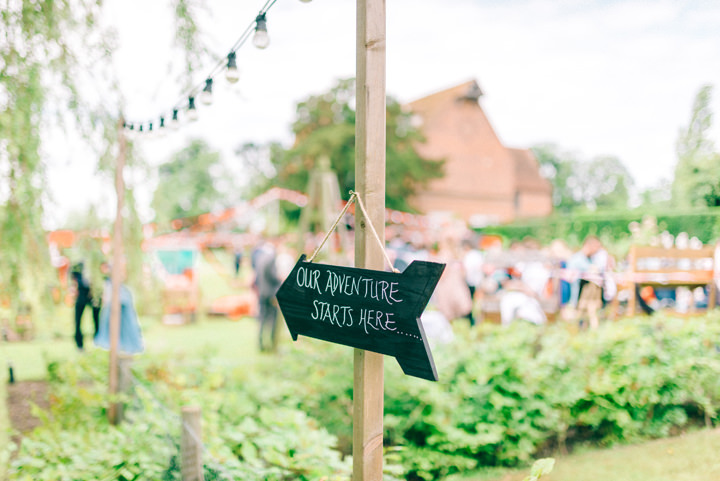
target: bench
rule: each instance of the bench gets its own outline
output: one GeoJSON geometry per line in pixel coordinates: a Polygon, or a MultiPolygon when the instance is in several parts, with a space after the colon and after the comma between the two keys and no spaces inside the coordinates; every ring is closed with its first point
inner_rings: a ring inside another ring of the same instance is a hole
{"type": "MultiPolygon", "coordinates": [[[[698,249],[682,249],[633,245],[630,250],[629,257],[629,268],[621,287],[629,289],[630,296],[628,300],[627,315],[631,316],[636,314],[638,288],[643,286],[660,287],[687,287],[691,289],[699,287],[708,287],[708,309],[714,308],[716,304],[716,289],[714,283],[714,247],[705,247],[698,249]]],[[[694,302],[689,309],[694,312],[694,302]]],[[[617,300],[613,308],[617,312],[617,300]]]]}

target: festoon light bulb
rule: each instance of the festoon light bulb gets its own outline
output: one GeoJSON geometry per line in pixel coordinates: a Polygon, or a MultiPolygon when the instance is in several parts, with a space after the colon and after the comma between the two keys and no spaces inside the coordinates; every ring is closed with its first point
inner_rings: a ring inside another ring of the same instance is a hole
{"type": "Polygon", "coordinates": [[[212,104],[213,100],[212,90],[213,84],[213,78],[208,78],[205,82],[205,86],[202,91],[200,95],[200,99],[203,104],[208,105],[212,104]]]}
{"type": "Polygon", "coordinates": [[[226,74],[226,80],[230,83],[236,83],[239,79],[239,72],[236,63],[236,52],[230,52],[227,57],[228,59],[226,74]]]}
{"type": "Polygon", "coordinates": [[[172,112],[172,117],[170,123],[170,127],[175,130],[177,130],[178,129],[180,124],[178,116],[179,111],[175,108],[172,112]]]}
{"type": "Polygon", "coordinates": [[[266,17],[265,13],[260,13],[256,18],[256,22],[255,33],[253,39],[253,43],[256,47],[260,49],[264,49],[268,47],[270,40],[267,31],[267,25],[266,17]]]}
{"type": "Polygon", "coordinates": [[[198,113],[195,104],[195,98],[193,97],[189,97],[188,102],[187,116],[190,121],[196,121],[198,118],[198,113]]]}

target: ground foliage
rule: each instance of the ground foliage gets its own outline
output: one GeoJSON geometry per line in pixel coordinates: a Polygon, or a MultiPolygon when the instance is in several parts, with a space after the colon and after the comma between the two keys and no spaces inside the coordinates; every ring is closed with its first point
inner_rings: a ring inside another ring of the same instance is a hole
{"type": "MultiPolygon", "coordinates": [[[[404,376],[393,359],[386,360],[385,435],[387,479],[431,480],[485,466],[509,466],[524,464],[555,449],[570,449],[578,443],[613,444],[671,435],[696,425],[716,424],[720,405],[720,325],[718,312],[700,318],[680,319],[660,315],[605,324],[595,331],[576,332],[564,324],[539,328],[519,321],[508,328],[484,324],[472,331],[459,329],[454,344],[433,348],[441,381],[435,383],[404,376]]],[[[114,429],[105,423],[106,355],[87,355],[81,364],[51,365],[52,410],[43,415],[44,425],[24,440],[12,467],[12,479],[60,479],[81,467],[98,479],[111,474],[119,479],[176,479],[178,473],[179,408],[185,404],[199,404],[203,407],[206,477],[229,475],[237,479],[346,479],[349,475],[352,422],[352,349],[302,338],[279,355],[265,357],[253,364],[229,366],[214,361],[211,352],[202,359],[144,357],[135,363],[137,383],[130,401],[129,421],[114,429]]]]}
{"type": "Polygon", "coordinates": [[[200,404],[203,408],[203,427],[205,479],[282,480],[348,479],[350,465],[333,446],[334,438],[313,419],[296,408],[263,403],[263,389],[227,389],[228,380],[237,375],[224,367],[212,367],[211,361],[184,363],[174,369],[167,368],[179,359],[156,358],[136,367],[133,394],[116,398],[126,403],[127,420],[117,427],[109,425],[106,417],[107,397],[107,352],[96,351],[87,355],[78,363],[50,363],[49,368],[51,407],[49,411],[35,410],[43,425],[24,438],[9,471],[10,479],[33,480],[77,479],[77,473],[83,472],[83,479],[153,480],[180,480],[180,464],[181,405],[200,404]]]}

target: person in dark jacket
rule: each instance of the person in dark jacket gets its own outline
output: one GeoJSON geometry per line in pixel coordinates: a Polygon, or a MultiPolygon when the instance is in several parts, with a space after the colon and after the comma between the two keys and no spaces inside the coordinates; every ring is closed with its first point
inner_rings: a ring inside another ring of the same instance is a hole
{"type": "Polygon", "coordinates": [[[84,272],[84,262],[79,262],[72,269],[72,278],[76,285],[76,295],[74,308],[75,330],[75,340],[77,348],[81,351],[84,350],[84,343],[81,325],[82,318],[86,305],[91,307],[94,326],[94,335],[98,333],[100,312],[101,307],[100,302],[100,296],[92,292],[90,283],[84,272]]]}
{"type": "Polygon", "coordinates": [[[259,335],[259,347],[261,352],[274,351],[277,344],[276,332],[278,312],[277,300],[275,296],[280,286],[281,282],[277,272],[276,263],[277,252],[275,246],[267,241],[254,252],[255,266],[255,278],[254,285],[258,299],[258,315],[260,324],[259,335]]]}

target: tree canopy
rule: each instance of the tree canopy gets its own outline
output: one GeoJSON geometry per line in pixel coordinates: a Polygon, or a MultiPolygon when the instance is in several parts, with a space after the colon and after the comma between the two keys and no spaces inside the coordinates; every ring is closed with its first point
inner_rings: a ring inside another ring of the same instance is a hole
{"type": "Polygon", "coordinates": [[[151,205],[155,212],[155,218],[158,223],[165,224],[174,219],[191,217],[208,212],[218,205],[223,198],[217,187],[219,181],[223,174],[223,169],[220,160],[220,154],[212,150],[204,140],[193,140],[189,145],[173,155],[169,161],[158,168],[159,184],[154,194],[151,205]]]}
{"type": "Polygon", "coordinates": [[[583,159],[573,153],[563,151],[557,146],[553,144],[542,144],[531,148],[539,161],[541,174],[551,181],[553,188],[553,202],[556,208],[561,211],[568,211],[581,207],[586,207],[591,209],[602,208],[627,207],[634,184],[633,178],[623,163],[614,155],[597,156],[589,160],[583,159]]]}
{"type": "Polygon", "coordinates": [[[672,196],[673,202],[677,207],[698,206],[720,206],[720,155],[707,134],[712,126],[712,113],[709,105],[712,97],[712,86],[706,84],[697,93],[693,104],[690,121],[687,127],[681,129],[676,143],[677,161],[674,180],[672,186],[672,196]]]}
{"type": "MultiPolygon", "coordinates": [[[[342,196],[347,199],[349,190],[355,189],[355,79],[345,79],[340,81],[326,93],[311,96],[296,105],[297,116],[291,128],[296,137],[294,145],[287,149],[276,143],[270,145],[269,154],[273,175],[263,174],[256,167],[255,174],[259,181],[255,183],[258,190],[274,185],[301,191],[306,191],[310,171],[315,165],[317,159],[326,156],[331,160],[331,166],[338,176],[342,196]]],[[[431,180],[442,176],[443,160],[422,159],[415,150],[415,145],[423,140],[421,133],[413,126],[411,113],[405,111],[397,100],[387,97],[386,142],[386,205],[390,208],[408,211],[414,211],[410,202],[411,196],[431,180]]],[[[256,164],[258,146],[248,145],[239,150],[239,154],[250,164],[256,164]]]]}

